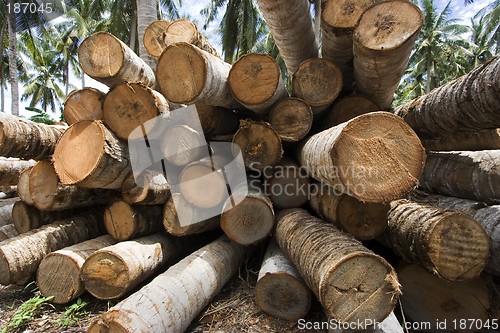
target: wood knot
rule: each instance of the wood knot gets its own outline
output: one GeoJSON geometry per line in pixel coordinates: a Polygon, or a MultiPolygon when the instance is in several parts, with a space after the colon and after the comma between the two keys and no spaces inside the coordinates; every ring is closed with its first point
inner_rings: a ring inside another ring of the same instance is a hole
{"type": "Polygon", "coordinates": [[[374,35],[378,35],[380,31],[386,32],[388,34],[392,33],[394,26],[396,22],[394,16],[392,15],[379,15],[379,18],[376,23],[376,27],[378,28],[374,35]]]}
{"type": "Polygon", "coordinates": [[[355,10],[355,4],[352,2],[347,2],[341,7],[341,11],[342,15],[347,16],[353,14],[355,10]]]}

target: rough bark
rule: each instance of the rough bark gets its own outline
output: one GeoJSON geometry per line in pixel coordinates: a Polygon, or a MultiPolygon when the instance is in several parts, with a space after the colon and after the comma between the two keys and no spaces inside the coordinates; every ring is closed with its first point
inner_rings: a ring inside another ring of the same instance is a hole
{"type": "Polygon", "coordinates": [[[472,130],[495,129],[500,127],[500,115],[497,110],[500,102],[500,57],[497,56],[469,73],[436,89],[425,95],[404,104],[396,109],[395,113],[401,117],[422,136],[433,137],[456,133],[466,130],[472,130]]]}
{"type": "Polygon", "coordinates": [[[303,0],[280,0],[276,1],[262,0],[258,0],[257,2],[270,31],[288,70],[292,75],[296,71],[300,63],[305,60],[310,58],[314,58],[318,56],[318,45],[317,45],[311,16],[309,8],[309,1],[303,0]]]}
{"type": "Polygon", "coordinates": [[[310,176],[335,188],[335,191],[345,193],[359,200],[369,202],[386,202],[403,196],[416,186],[425,161],[425,152],[417,136],[413,131],[401,118],[385,112],[375,112],[359,116],[347,122],[319,133],[305,140],[299,151],[299,160],[301,165],[306,168],[310,176]]]}
{"type": "Polygon", "coordinates": [[[160,90],[167,99],[175,103],[184,104],[195,104],[219,106],[230,108],[238,108],[240,105],[231,94],[227,81],[231,65],[217,57],[193,45],[183,42],[168,46],[162,54],[158,63],[156,76],[160,90]]]}
{"type": "Polygon", "coordinates": [[[296,269],[290,261],[283,253],[274,240],[271,240],[268,246],[262,262],[255,288],[255,300],[260,309],[264,312],[274,317],[290,321],[297,321],[308,313],[310,306],[311,298],[311,292],[296,269]]]}
{"type": "Polygon", "coordinates": [[[225,109],[221,107],[208,106],[200,105],[196,105],[198,115],[203,131],[206,136],[210,138],[219,135],[231,134],[236,132],[239,126],[239,122],[237,117],[235,113],[231,110],[225,109]]]}
{"type": "Polygon", "coordinates": [[[170,188],[163,173],[146,170],[137,176],[137,183],[132,172],[126,177],[122,187],[122,196],[124,201],[130,204],[151,205],[165,204],[170,197],[170,188]]]}
{"type": "Polygon", "coordinates": [[[439,208],[406,200],[391,201],[391,208],[388,214],[388,224],[383,237],[384,242],[407,261],[419,263],[429,271],[441,277],[452,281],[457,280],[468,280],[477,278],[486,265],[489,256],[490,244],[489,238],[482,226],[470,216],[459,211],[439,208]]]}
{"type": "MultiPolygon", "coordinates": [[[[8,54],[9,72],[9,76],[11,95],[11,114],[15,116],[19,116],[19,82],[17,69],[18,61],[19,57],[17,47],[18,40],[17,35],[17,22],[16,16],[13,9],[10,13],[6,13],[7,18],[8,32],[8,54]]],[[[16,3],[14,0],[7,0],[12,9],[16,3]]]]}
{"type": "Polygon", "coordinates": [[[278,217],[275,235],[278,244],[285,254],[294,264],[307,284],[318,298],[325,310],[327,316],[341,322],[354,323],[368,319],[380,321],[389,315],[393,309],[400,293],[399,285],[395,271],[384,259],[365,248],[362,244],[333,226],[322,221],[308,214],[305,210],[299,209],[284,210],[278,217]]]}
{"type": "Polygon", "coordinates": [[[155,83],[155,76],[153,70],[126,45],[113,35],[105,32],[98,32],[86,38],[78,48],[78,56],[80,65],[86,74],[96,80],[110,87],[114,87],[125,82],[140,82],[150,87],[154,87],[155,83]]]}
{"type": "Polygon", "coordinates": [[[178,19],[180,20],[173,21],[168,27],[164,36],[164,42],[166,46],[182,42],[188,43],[194,45],[203,50],[217,57],[221,57],[220,56],[217,51],[210,43],[206,37],[202,35],[198,28],[196,24],[186,19],[178,19]]]}
{"type": "Polygon", "coordinates": [[[309,132],[312,126],[313,120],[313,113],[311,107],[302,99],[290,97],[291,98],[285,98],[277,102],[272,108],[269,113],[269,122],[271,126],[279,135],[282,141],[287,142],[297,142],[304,138],[309,132]]]}
{"type": "Polygon", "coordinates": [[[333,127],[350,120],[358,116],[371,112],[379,111],[380,109],[373,101],[366,97],[361,95],[354,95],[343,97],[335,101],[333,105],[326,111],[324,116],[321,120],[321,128],[325,129],[333,127]]]}
{"type": "Polygon", "coordinates": [[[4,159],[0,158],[0,186],[9,186],[18,184],[19,176],[22,172],[28,169],[34,165],[35,161],[28,161],[13,159],[4,159]]]}
{"type": "Polygon", "coordinates": [[[88,333],[109,332],[135,333],[140,332],[158,332],[181,333],[185,331],[196,316],[222,288],[237,271],[244,259],[246,251],[244,247],[222,237],[217,240],[196,251],[157,277],[145,287],[121,302],[99,317],[89,328],[88,333]]]}
{"type": "Polygon", "coordinates": [[[12,218],[12,211],[14,206],[17,201],[17,199],[11,199],[7,200],[3,200],[1,201],[0,210],[0,227],[6,225],[11,224],[13,223],[12,218]]]}
{"type": "Polygon", "coordinates": [[[159,15],[159,4],[157,0],[136,0],[137,12],[137,33],[139,44],[139,55],[152,70],[155,72],[156,60],[151,57],[145,48],[145,44],[143,38],[145,36],[145,32],[147,28],[152,22],[156,21],[159,15]]]}
{"type": "Polygon", "coordinates": [[[8,239],[18,236],[19,234],[13,224],[8,224],[0,227],[0,243],[8,239]]]}
{"type": "Polygon", "coordinates": [[[52,223],[5,241],[0,246],[0,284],[5,285],[14,284],[23,284],[27,282],[36,271],[40,263],[45,256],[51,252],[97,237],[101,234],[100,221],[100,215],[102,215],[102,211],[95,211],[93,212],[88,212],[84,215],[52,223]]]}
{"type": "Polygon", "coordinates": [[[84,262],[88,258],[96,251],[102,248],[110,246],[117,242],[108,235],[105,235],[70,246],[50,253],[42,260],[37,270],[36,281],[40,293],[45,297],[52,297],[51,302],[58,304],[65,304],[77,298],[85,292],[84,286],[80,276],[84,262]]]}
{"type": "Polygon", "coordinates": [[[423,22],[423,15],[419,8],[410,2],[401,0],[395,0],[375,4],[364,12],[361,16],[354,31],[353,40],[354,68],[354,78],[357,91],[371,98],[380,108],[385,109],[390,107],[401,78],[407,67],[409,57],[419,33],[423,22]]]}
{"type": "Polygon", "coordinates": [[[19,198],[24,202],[29,205],[34,205],[29,188],[29,179],[32,168],[29,168],[21,173],[18,180],[17,190],[19,198]]]}
{"type": "Polygon", "coordinates": [[[238,61],[233,64],[228,77],[228,83],[234,97],[245,107],[259,114],[267,114],[271,106],[278,101],[288,95],[283,82],[279,66],[274,58],[266,54],[249,53],[242,56],[238,61]]]}
{"type": "Polygon", "coordinates": [[[428,156],[426,164],[420,180],[420,186],[424,189],[432,192],[450,196],[453,196],[491,203],[500,203],[500,150],[488,150],[473,152],[466,151],[444,152],[428,152],[428,156]]]}
{"type": "Polygon", "coordinates": [[[158,59],[163,51],[167,46],[165,42],[166,31],[170,24],[170,22],[163,20],[158,20],[153,22],[146,28],[143,39],[144,45],[147,51],[153,58],[158,59]]]}
{"type": "Polygon", "coordinates": [[[423,146],[429,151],[457,151],[466,150],[470,151],[489,150],[493,150],[500,149],[500,129],[493,129],[491,130],[484,130],[476,132],[462,132],[446,136],[443,136],[432,139],[422,140],[423,146]]]}
{"type": "Polygon", "coordinates": [[[84,88],[79,90],[74,90],[68,95],[64,104],[63,117],[67,124],[71,125],[82,120],[103,120],[103,101],[105,97],[105,94],[99,90],[94,88],[84,88]]]}
{"type": "Polygon", "coordinates": [[[62,126],[54,126],[37,123],[13,116],[5,114],[0,114],[0,156],[9,157],[14,157],[24,159],[29,159],[40,160],[49,158],[53,153],[58,139],[66,128],[62,126]]]}
{"type": "Polygon", "coordinates": [[[125,143],[116,138],[114,134],[104,126],[101,121],[81,121],[70,126],[66,132],[61,137],[54,152],[53,159],[54,167],[62,183],[66,185],[77,185],[81,187],[92,188],[120,189],[125,177],[131,170],[127,146],[125,143]]]}

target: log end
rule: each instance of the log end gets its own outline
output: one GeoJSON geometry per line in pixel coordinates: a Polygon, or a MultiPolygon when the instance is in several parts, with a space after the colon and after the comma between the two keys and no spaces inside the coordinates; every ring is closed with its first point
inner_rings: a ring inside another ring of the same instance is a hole
{"type": "Polygon", "coordinates": [[[350,30],[352,32],[362,13],[370,6],[374,3],[374,0],[343,0],[339,1],[325,1],[322,7],[321,17],[323,21],[333,28],[350,30]]]}
{"type": "Polygon", "coordinates": [[[82,120],[103,120],[102,105],[105,95],[105,94],[97,89],[93,88],[84,88],[80,90],[74,90],[68,95],[64,104],[63,114],[65,122],[70,125],[82,120]]]}
{"type": "Polygon", "coordinates": [[[34,206],[41,210],[50,210],[54,202],[54,196],[57,194],[59,185],[59,178],[51,162],[47,161],[39,161],[32,169],[29,178],[29,190],[34,206]]]}
{"type": "Polygon", "coordinates": [[[347,96],[336,100],[332,107],[329,109],[322,120],[324,124],[324,128],[332,127],[348,121],[356,117],[367,113],[381,110],[379,106],[369,98],[361,95],[356,95],[352,96],[347,96]]]}
{"type": "Polygon", "coordinates": [[[170,23],[167,30],[164,36],[164,42],[167,46],[173,44],[183,42],[193,44],[197,35],[198,30],[195,24],[187,19],[180,19],[170,23]]]}
{"type": "Polygon", "coordinates": [[[221,172],[214,171],[212,166],[200,164],[195,162],[195,163],[188,165],[182,172],[179,179],[179,190],[183,197],[191,204],[196,207],[204,209],[208,209],[220,206],[224,203],[228,193],[227,186],[224,176],[221,172]],[[210,195],[203,191],[199,189],[210,189],[210,195]]]}
{"type": "Polygon", "coordinates": [[[123,241],[131,239],[134,235],[137,229],[136,220],[134,217],[135,213],[131,205],[122,200],[118,200],[113,203],[108,207],[106,209],[104,213],[104,225],[107,233],[114,239],[118,241],[123,241]]]}
{"type": "Polygon", "coordinates": [[[40,214],[36,208],[25,203],[21,201],[17,201],[14,205],[12,209],[12,219],[16,229],[19,234],[25,233],[31,230],[39,227],[42,223],[40,214]]]}
{"type": "Polygon", "coordinates": [[[121,309],[113,309],[101,315],[92,323],[87,332],[88,333],[150,333],[154,331],[143,318],[132,311],[121,309]]]}
{"type": "MultiPolygon", "coordinates": [[[[9,262],[5,255],[4,251],[3,251],[0,246],[0,285],[9,285],[13,283],[13,277],[11,273],[10,268],[9,262]]],[[[3,242],[8,242],[8,240],[7,240],[3,242]]]]}
{"type": "Polygon", "coordinates": [[[304,101],[298,98],[285,98],[275,104],[269,114],[269,121],[272,127],[278,134],[283,141],[290,142],[297,142],[304,138],[309,132],[312,126],[313,120],[313,113],[311,107],[304,101]]]}
{"type": "Polygon", "coordinates": [[[79,62],[84,72],[91,77],[96,78],[104,78],[113,77],[117,75],[122,67],[125,59],[124,50],[121,42],[114,36],[105,32],[97,32],[84,40],[78,49],[78,54],[79,62]]]}
{"type": "Polygon", "coordinates": [[[146,28],[143,41],[146,49],[149,54],[156,59],[160,57],[162,52],[166,47],[165,38],[166,32],[170,24],[170,22],[163,20],[157,20],[152,23],[146,28]]]}

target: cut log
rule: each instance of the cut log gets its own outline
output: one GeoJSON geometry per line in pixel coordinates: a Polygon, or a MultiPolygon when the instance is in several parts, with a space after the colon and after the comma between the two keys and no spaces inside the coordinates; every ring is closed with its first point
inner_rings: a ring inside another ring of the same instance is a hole
{"type": "Polygon", "coordinates": [[[446,209],[457,210],[461,211],[470,215],[474,215],[478,210],[487,206],[485,203],[466,199],[459,198],[428,193],[418,189],[409,193],[407,198],[412,201],[430,205],[441,208],[446,209]]]}
{"type": "Polygon", "coordinates": [[[18,195],[20,199],[24,202],[29,205],[33,205],[33,201],[29,189],[29,179],[32,168],[29,168],[21,173],[19,177],[17,188],[18,195]]]}
{"type": "Polygon", "coordinates": [[[490,238],[490,257],[488,263],[485,270],[497,276],[500,276],[500,205],[496,205],[494,206],[489,206],[478,210],[472,215],[474,219],[478,221],[484,229],[490,238]]]}
{"type": "Polygon", "coordinates": [[[155,118],[161,114],[169,111],[169,106],[167,100],[158,92],[140,83],[129,83],[125,82],[112,89],[106,96],[103,103],[103,113],[104,121],[117,137],[124,140],[128,139],[133,130],[148,121],[155,118]]]}
{"type": "Polygon", "coordinates": [[[423,146],[429,151],[461,151],[465,150],[469,151],[492,150],[500,149],[500,129],[494,129],[490,130],[485,130],[477,132],[461,132],[454,135],[443,136],[433,139],[422,140],[423,146]]]}
{"type": "Polygon", "coordinates": [[[158,59],[163,51],[167,46],[165,42],[165,38],[167,30],[170,24],[170,22],[163,20],[158,20],[151,23],[146,29],[144,35],[143,42],[145,47],[147,51],[153,58],[158,59]]]}
{"type": "Polygon", "coordinates": [[[39,160],[50,158],[53,153],[58,139],[66,128],[65,126],[59,126],[47,125],[26,120],[13,116],[2,113],[0,116],[0,156],[39,160]]]}
{"type": "Polygon", "coordinates": [[[0,227],[11,224],[13,223],[12,216],[12,214],[13,208],[16,202],[9,202],[6,204],[2,204],[0,207],[0,227]]]}
{"type": "Polygon", "coordinates": [[[275,235],[278,244],[285,254],[294,264],[307,284],[318,298],[325,310],[327,316],[340,322],[354,324],[362,322],[366,319],[380,321],[389,315],[393,309],[400,293],[398,280],[394,269],[381,257],[368,250],[358,241],[334,227],[310,215],[304,209],[289,209],[278,214],[275,235]]]}
{"type": "Polygon", "coordinates": [[[249,53],[242,56],[238,61],[234,63],[229,73],[228,82],[233,96],[245,107],[259,114],[267,114],[271,106],[278,101],[288,95],[283,82],[279,66],[274,58],[266,54],[249,53]]]}
{"type": "Polygon", "coordinates": [[[224,236],[200,249],[187,257],[158,276],[150,283],[97,318],[88,330],[89,333],[116,332],[126,333],[149,332],[159,332],[180,333],[184,332],[200,311],[207,306],[212,298],[220,292],[222,288],[235,273],[243,262],[246,252],[245,247],[229,241],[224,236]]]}
{"type": "Polygon", "coordinates": [[[22,172],[32,167],[36,163],[33,161],[28,161],[12,159],[0,159],[0,186],[12,186],[18,184],[19,177],[22,172]]]}
{"type": "Polygon", "coordinates": [[[363,202],[386,202],[403,196],[416,186],[425,161],[425,152],[417,136],[413,131],[401,118],[385,112],[375,112],[359,116],[347,122],[319,133],[307,139],[301,147],[299,153],[299,159],[300,163],[312,177],[334,187],[336,191],[348,194],[363,202]]]}
{"type": "Polygon", "coordinates": [[[500,115],[497,108],[500,103],[500,57],[497,56],[465,75],[438,88],[423,96],[402,105],[395,110],[396,114],[401,116],[404,120],[422,136],[433,137],[462,132],[464,130],[472,130],[495,129],[500,127],[500,115]]]}
{"type": "Polygon", "coordinates": [[[130,204],[152,205],[165,204],[170,197],[170,188],[163,173],[148,170],[144,170],[141,174],[137,175],[137,181],[135,180],[133,172],[129,173],[124,182],[122,188],[122,196],[124,201],[130,204]]]}
{"type": "Polygon", "coordinates": [[[384,203],[376,203],[362,202],[353,197],[340,193],[336,193],[332,187],[316,184],[315,191],[310,193],[310,205],[314,212],[322,219],[347,232],[358,240],[367,240],[374,239],[383,233],[387,225],[387,214],[389,210],[389,205],[384,203]]]}
{"type": "Polygon", "coordinates": [[[97,32],[85,39],[80,45],[78,49],[78,59],[81,67],[86,74],[96,80],[110,87],[114,87],[125,82],[140,82],[150,87],[154,87],[155,83],[155,76],[153,70],[126,45],[116,37],[106,32],[97,32]]]}
{"type": "Polygon", "coordinates": [[[350,91],[353,87],[353,35],[354,29],[360,17],[365,10],[374,3],[374,0],[343,0],[339,1],[329,0],[322,1],[321,16],[322,47],[321,52],[323,58],[331,60],[338,64],[342,70],[343,84],[343,90],[350,91]]]}
{"type": "Polygon", "coordinates": [[[248,120],[242,120],[240,123],[240,127],[231,142],[240,148],[243,158],[246,167],[255,170],[262,170],[270,166],[273,166],[277,164],[283,155],[283,150],[281,140],[279,136],[269,123],[261,122],[255,122],[248,120]]]}
{"type": "Polygon", "coordinates": [[[74,90],[68,95],[64,104],[63,117],[67,124],[71,125],[82,120],[103,120],[103,101],[105,97],[105,94],[99,90],[94,88],[84,88],[80,90],[74,90]]]}
{"type": "Polygon", "coordinates": [[[219,106],[230,108],[238,108],[240,105],[231,94],[227,80],[231,66],[219,58],[193,45],[185,43],[178,43],[167,47],[160,57],[157,68],[157,74],[158,86],[165,97],[170,101],[181,104],[197,104],[219,106]]]}
{"type": "Polygon", "coordinates": [[[45,256],[51,252],[97,237],[101,234],[100,219],[102,211],[87,212],[84,216],[76,216],[70,219],[63,220],[46,225],[3,242],[0,246],[0,284],[5,285],[14,284],[23,284],[27,282],[36,271],[40,263],[45,256]]]}
{"type": "Polygon", "coordinates": [[[82,188],[72,185],[65,185],[61,184],[52,164],[48,161],[39,161],[32,169],[29,176],[29,190],[34,206],[39,209],[45,211],[50,211],[65,210],[82,207],[87,207],[97,205],[105,205],[118,197],[117,192],[111,190],[82,188]]]}
{"type": "Polygon", "coordinates": [[[161,230],[162,228],[162,211],[161,206],[157,205],[151,206],[140,206],[142,205],[133,206],[121,200],[118,200],[106,208],[104,215],[104,225],[108,234],[118,241],[123,241],[151,234],[161,230]]]}
{"type": "Polygon", "coordinates": [[[12,221],[18,233],[21,234],[26,233],[31,230],[39,228],[43,225],[52,223],[55,221],[66,218],[76,214],[74,210],[61,211],[55,212],[43,212],[33,206],[27,204],[21,201],[17,201],[12,208],[12,221]]]}
{"type": "Polygon", "coordinates": [[[71,125],[58,142],[53,158],[54,167],[62,183],[66,185],[77,185],[81,187],[95,188],[120,189],[125,177],[129,173],[131,168],[126,144],[115,137],[113,133],[106,128],[101,121],[82,121],[71,125]]]}
{"type": "Polygon", "coordinates": [[[209,148],[206,146],[206,142],[202,132],[201,134],[195,129],[187,125],[182,125],[178,124],[168,128],[168,130],[163,133],[160,144],[160,148],[163,155],[164,159],[174,166],[183,167],[192,162],[198,160],[204,156],[207,156],[209,148]]]}
{"type": "Polygon", "coordinates": [[[275,42],[289,72],[293,74],[297,69],[300,63],[305,60],[310,58],[314,58],[318,56],[318,47],[316,40],[309,8],[309,2],[305,0],[280,0],[276,1],[262,0],[258,0],[257,2],[275,42]]]}
{"type": "Polygon", "coordinates": [[[491,203],[500,203],[500,150],[482,151],[472,152],[466,151],[444,152],[428,152],[428,156],[426,164],[420,180],[420,186],[424,189],[428,191],[445,195],[453,196],[491,203]]]}
{"type": "Polygon", "coordinates": [[[292,96],[301,98],[311,106],[312,111],[315,116],[319,115],[329,107],[337,97],[341,91],[343,82],[341,69],[337,64],[329,60],[320,58],[315,58],[306,60],[300,64],[293,76],[292,81],[292,96]]]}
{"type": "Polygon", "coordinates": [[[271,240],[269,244],[262,263],[255,288],[255,295],[256,303],[262,311],[274,317],[295,322],[305,317],[309,310],[311,299],[311,292],[291,262],[283,253],[274,240],[271,240]]]}
{"type": "Polygon", "coordinates": [[[86,259],[96,251],[102,248],[110,246],[117,242],[108,235],[105,235],[70,246],[50,253],[42,260],[37,270],[36,281],[40,293],[45,297],[52,297],[51,302],[58,304],[65,304],[75,299],[84,293],[85,289],[80,277],[82,267],[86,259]]]}
{"type": "Polygon", "coordinates": [[[327,129],[348,121],[358,116],[371,112],[379,111],[380,109],[375,103],[365,96],[359,95],[355,95],[353,96],[347,96],[337,100],[328,111],[326,111],[324,116],[321,120],[321,128],[327,129]]]}
{"type": "Polygon", "coordinates": [[[457,280],[468,280],[477,278],[486,265],[489,256],[490,244],[489,238],[482,226],[475,220],[468,215],[459,211],[439,208],[406,200],[391,201],[391,208],[388,214],[388,224],[383,236],[384,243],[389,246],[399,255],[409,262],[419,263],[429,271],[441,277],[452,281],[457,280]]]}
{"type": "Polygon", "coordinates": [[[231,110],[225,109],[221,107],[208,106],[200,105],[196,105],[196,107],[199,118],[204,134],[209,137],[217,136],[218,135],[231,134],[236,132],[239,126],[239,122],[237,117],[235,113],[231,110]]]}
{"type": "MultiPolygon", "coordinates": [[[[480,278],[468,281],[452,282],[442,279],[428,272],[419,265],[409,265],[398,270],[398,276],[404,292],[401,298],[401,303],[405,313],[413,322],[424,323],[429,323],[425,330],[458,331],[460,322],[466,318],[476,321],[485,322],[490,319],[490,311],[494,308],[492,296],[489,291],[489,284],[484,278],[480,278]],[[437,323],[442,323],[438,328],[437,323]]],[[[482,323],[477,327],[482,329],[482,323]]],[[[474,328],[477,326],[469,326],[474,328]]]]}
{"type": "Polygon", "coordinates": [[[407,68],[408,60],[423,23],[423,16],[421,10],[409,1],[395,0],[376,4],[366,10],[361,16],[354,31],[353,40],[354,68],[354,77],[356,88],[360,93],[369,97],[382,109],[386,109],[390,107],[401,78],[407,68]]]}
{"type": "Polygon", "coordinates": [[[313,120],[313,113],[310,106],[302,99],[290,97],[291,98],[285,98],[281,100],[274,105],[269,113],[269,122],[271,126],[279,135],[282,141],[287,142],[297,142],[304,138],[309,132],[312,126],[313,120]]]}
{"type": "Polygon", "coordinates": [[[18,236],[19,234],[13,224],[8,224],[0,227],[0,244],[5,240],[18,236]]]}
{"type": "Polygon", "coordinates": [[[177,43],[183,42],[194,45],[203,50],[217,57],[221,57],[217,51],[210,43],[206,37],[202,35],[198,28],[196,24],[186,19],[180,19],[175,21],[171,22],[166,31],[164,39],[164,43],[168,46],[177,43]]]}
{"type": "Polygon", "coordinates": [[[201,217],[204,211],[198,207],[195,207],[190,204],[179,194],[172,194],[172,195],[165,205],[163,212],[163,224],[166,231],[170,234],[176,236],[182,236],[200,233],[207,231],[216,229],[220,227],[220,216],[213,217],[208,219],[202,219],[201,217]],[[188,223],[184,225],[181,225],[180,221],[187,221],[188,223]],[[199,221],[201,222],[191,223],[189,222],[199,221]]]}

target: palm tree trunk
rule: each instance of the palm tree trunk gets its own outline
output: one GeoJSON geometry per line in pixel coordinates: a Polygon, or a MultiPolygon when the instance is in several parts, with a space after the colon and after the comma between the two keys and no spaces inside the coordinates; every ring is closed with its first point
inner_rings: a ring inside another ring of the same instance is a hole
{"type": "Polygon", "coordinates": [[[145,31],[148,26],[153,22],[157,20],[158,14],[158,0],[136,0],[137,8],[137,30],[139,41],[139,57],[142,58],[154,71],[156,68],[156,61],[150,56],[145,47],[143,41],[145,31]]]}
{"type": "Polygon", "coordinates": [[[320,45],[321,37],[321,10],[322,12],[321,4],[321,0],[314,0],[314,10],[315,14],[314,21],[314,27],[317,45],[320,45]]]}
{"type": "MultiPolygon", "coordinates": [[[[9,72],[11,87],[11,95],[12,99],[11,106],[11,111],[12,115],[19,116],[19,92],[17,72],[17,57],[18,59],[17,50],[16,21],[15,13],[9,13],[8,15],[9,53],[8,51],[9,65],[9,72]]],[[[9,0],[12,9],[14,7],[15,1],[13,0],[9,0]]]]}
{"type": "Polygon", "coordinates": [[[137,52],[136,47],[135,49],[137,37],[137,13],[138,15],[137,8],[137,1],[134,1],[133,6],[131,22],[130,36],[129,47],[135,52],[137,52]]]}
{"type": "Polygon", "coordinates": [[[5,106],[5,102],[4,83],[4,61],[3,56],[4,46],[5,32],[8,26],[4,25],[3,24],[0,28],[0,112],[5,112],[4,108],[5,106]]]}

